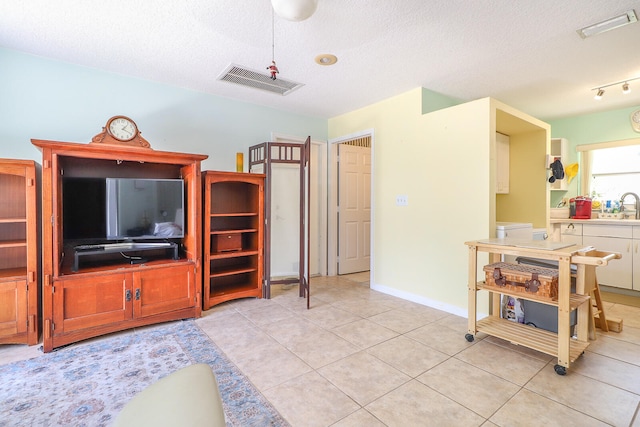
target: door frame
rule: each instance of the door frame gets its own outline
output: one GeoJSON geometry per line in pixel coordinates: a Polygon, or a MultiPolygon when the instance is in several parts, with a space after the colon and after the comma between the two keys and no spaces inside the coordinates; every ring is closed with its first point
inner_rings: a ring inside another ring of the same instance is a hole
{"type": "MultiPolygon", "coordinates": [[[[327,144],[323,141],[319,141],[312,138],[311,141],[312,148],[317,147],[317,153],[319,153],[319,159],[311,155],[310,164],[311,175],[318,177],[318,190],[317,211],[313,214],[317,215],[318,224],[314,224],[311,229],[317,228],[321,234],[317,237],[318,241],[317,256],[315,262],[317,262],[319,271],[316,273],[309,269],[309,276],[318,275],[327,275],[327,191],[327,144]]],[[[270,140],[276,142],[299,143],[303,144],[307,137],[300,137],[276,132],[272,132],[270,140]]],[[[314,255],[314,251],[310,244],[310,256],[314,255]]],[[[311,205],[315,200],[310,200],[311,205]]],[[[314,262],[310,258],[310,263],[314,262]]]]}
{"type": "Polygon", "coordinates": [[[370,258],[370,282],[373,282],[374,258],[375,218],[374,211],[375,213],[374,170],[375,160],[374,155],[375,151],[374,148],[375,140],[374,129],[373,128],[328,140],[329,159],[328,166],[328,221],[327,244],[328,252],[327,259],[328,263],[327,270],[327,276],[337,275],[338,268],[337,264],[338,246],[338,222],[337,218],[338,196],[338,144],[355,139],[370,136],[371,140],[371,196],[370,258]]]}

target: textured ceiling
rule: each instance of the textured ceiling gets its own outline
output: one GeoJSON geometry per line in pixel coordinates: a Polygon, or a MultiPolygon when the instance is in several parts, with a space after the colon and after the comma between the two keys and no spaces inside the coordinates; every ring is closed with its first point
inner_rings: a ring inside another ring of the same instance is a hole
{"type": "Polygon", "coordinates": [[[583,40],[575,30],[634,9],[640,16],[640,1],[617,0],[319,0],[317,12],[307,20],[294,23],[275,17],[275,56],[281,77],[305,85],[285,97],[216,80],[231,63],[266,73],[272,58],[272,14],[269,0],[1,0],[0,5],[0,46],[57,60],[164,83],[298,113],[327,118],[351,111],[420,86],[465,101],[491,96],[539,118],[549,119],[640,105],[640,80],[631,83],[632,93],[624,96],[619,87],[610,87],[601,101],[593,101],[592,87],[640,76],[640,22],[583,40]],[[314,58],[323,52],[337,55],[338,63],[330,67],[316,64],[314,58]]]}

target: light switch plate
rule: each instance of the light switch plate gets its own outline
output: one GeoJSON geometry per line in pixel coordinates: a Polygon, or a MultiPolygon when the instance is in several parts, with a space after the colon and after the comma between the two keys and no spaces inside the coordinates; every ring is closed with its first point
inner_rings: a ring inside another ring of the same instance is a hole
{"type": "Polygon", "coordinates": [[[408,196],[406,195],[396,195],[396,206],[408,206],[408,196]]]}

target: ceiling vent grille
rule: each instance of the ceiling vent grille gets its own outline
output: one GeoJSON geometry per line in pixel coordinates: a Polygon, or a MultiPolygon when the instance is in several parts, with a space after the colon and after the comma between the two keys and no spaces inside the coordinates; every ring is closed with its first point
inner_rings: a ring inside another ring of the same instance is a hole
{"type": "Polygon", "coordinates": [[[217,79],[223,81],[234,83],[244,86],[279,94],[284,96],[303,86],[303,84],[294,82],[279,78],[272,80],[268,75],[233,64],[231,64],[227,69],[222,72],[217,79]]]}

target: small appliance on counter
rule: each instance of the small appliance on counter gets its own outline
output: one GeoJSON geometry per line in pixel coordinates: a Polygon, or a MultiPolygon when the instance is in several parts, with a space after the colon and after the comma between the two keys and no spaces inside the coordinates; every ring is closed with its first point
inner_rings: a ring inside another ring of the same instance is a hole
{"type": "Polygon", "coordinates": [[[570,198],[570,217],[574,219],[591,219],[592,202],[591,198],[587,197],[579,196],[580,197],[570,198]]]}

